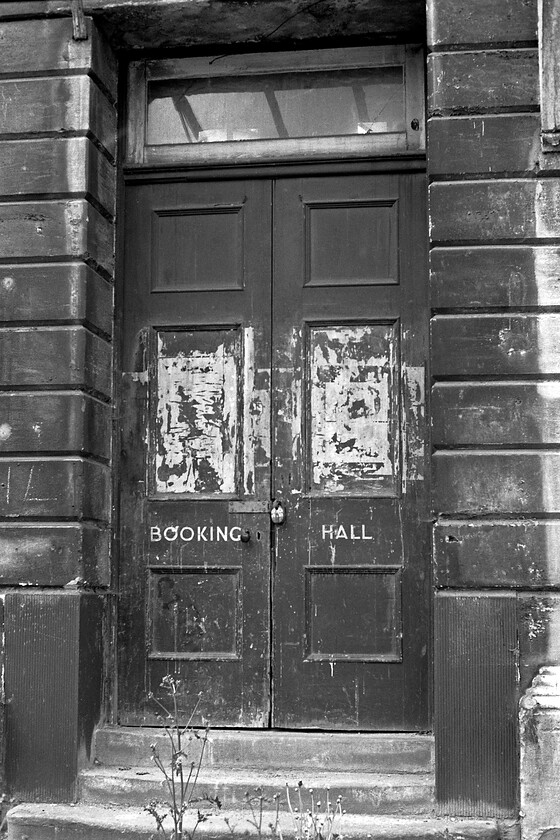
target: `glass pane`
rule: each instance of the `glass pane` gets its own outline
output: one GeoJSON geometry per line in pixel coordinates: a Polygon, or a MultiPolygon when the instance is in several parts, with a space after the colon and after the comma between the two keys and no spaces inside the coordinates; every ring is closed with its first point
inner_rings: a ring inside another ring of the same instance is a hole
{"type": "Polygon", "coordinates": [[[147,141],[149,145],[314,137],[394,132],[402,132],[405,128],[403,67],[390,67],[333,71],[295,72],[257,75],[198,78],[150,83],[148,87],[148,122],[147,141]]]}

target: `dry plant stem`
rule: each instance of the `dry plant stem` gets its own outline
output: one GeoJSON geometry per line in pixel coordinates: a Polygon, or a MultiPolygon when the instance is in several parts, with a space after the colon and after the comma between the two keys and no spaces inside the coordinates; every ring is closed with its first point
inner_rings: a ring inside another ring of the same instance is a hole
{"type": "Polygon", "coordinates": [[[309,790],[311,808],[305,809],[302,793],[302,783],[300,782],[297,787],[298,807],[294,808],[291,800],[289,787],[286,783],[286,796],[288,808],[292,821],[296,840],[335,840],[342,837],[335,830],[336,818],[343,815],[340,795],[336,801],[336,806],[333,810],[330,795],[330,790],[327,786],[325,793],[325,801],[321,812],[321,801],[316,798],[313,789],[309,790]]]}
{"type": "Polygon", "coordinates": [[[286,796],[288,808],[292,821],[295,831],[295,836],[299,839],[301,835],[300,834],[298,823],[299,822],[296,818],[291,802],[290,796],[289,787],[288,783],[286,783],[286,796]]]}
{"type": "Polygon", "coordinates": [[[279,821],[280,799],[279,795],[276,795],[276,806],[275,823],[272,830],[273,836],[279,838],[279,840],[283,840],[283,836],[282,831],[280,827],[279,821]]]}
{"type": "Polygon", "coordinates": [[[258,817],[255,816],[255,810],[251,801],[252,824],[257,828],[257,830],[260,838],[262,832],[262,828],[263,806],[264,797],[262,793],[262,788],[257,789],[258,805],[258,817]]]}
{"type": "MultiPolygon", "coordinates": [[[[151,698],[157,705],[163,714],[158,715],[164,722],[164,730],[169,739],[171,754],[170,765],[166,766],[159,755],[156,745],[152,745],[152,759],[163,777],[170,801],[165,803],[152,802],[146,809],[156,819],[157,831],[162,832],[164,840],[168,840],[168,835],[163,825],[164,818],[171,816],[173,823],[172,840],[193,839],[200,823],[206,820],[208,815],[197,809],[195,822],[191,831],[185,831],[184,821],[186,812],[196,802],[195,793],[201,767],[208,738],[208,728],[202,737],[193,731],[193,737],[202,742],[197,761],[191,761],[189,770],[186,776],[183,764],[188,757],[184,749],[184,734],[192,729],[192,721],[198,706],[198,701],[192,712],[186,725],[179,725],[178,688],[180,683],[168,674],[163,680],[160,687],[164,688],[171,697],[172,705],[172,713],[152,694],[151,698]],[[166,809],[162,813],[161,806],[166,809]]],[[[217,805],[219,801],[206,798],[208,804],[217,805]]]]}

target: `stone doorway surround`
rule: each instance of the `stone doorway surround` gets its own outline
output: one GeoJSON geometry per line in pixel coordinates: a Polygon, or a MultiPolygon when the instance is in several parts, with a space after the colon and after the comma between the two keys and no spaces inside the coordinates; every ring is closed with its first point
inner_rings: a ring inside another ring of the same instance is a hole
{"type": "Polygon", "coordinates": [[[78,767],[89,758],[94,725],[111,718],[112,633],[116,575],[112,565],[112,503],[113,293],[117,180],[118,60],[126,50],[231,43],[232,31],[240,43],[262,39],[279,45],[295,37],[308,40],[364,36],[364,21],[374,20],[383,40],[409,40],[423,28],[424,10],[419,0],[407,0],[396,13],[393,4],[372,0],[356,6],[344,0],[326,0],[323,12],[312,15],[301,3],[258,3],[248,16],[235,4],[207,2],[195,11],[189,2],[55,2],[4,2],[0,8],[2,110],[2,303],[2,400],[5,412],[0,470],[3,487],[1,539],[3,551],[2,581],[6,639],[7,775],[19,797],[61,802],[74,797],[78,767]],[[42,685],[40,703],[29,702],[29,679],[42,685]]]}
{"type": "MultiPolygon", "coordinates": [[[[111,717],[109,685],[111,633],[115,585],[110,566],[111,495],[112,295],[116,182],[117,52],[230,43],[248,43],[265,34],[276,47],[291,39],[358,38],[376,29],[382,40],[417,40],[425,11],[420,3],[329,3],[311,9],[296,3],[254,3],[246,16],[239,4],[84,0],[88,39],[73,40],[70,2],[2,2],[0,20],[2,109],[0,194],[2,403],[0,478],[4,634],[7,772],[15,791],[23,799],[71,801],[80,764],[87,762],[94,725],[111,717]],[[400,30],[389,16],[398,9],[400,30]]],[[[429,0],[428,9],[431,217],[432,353],[435,487],[434,502],[436,669],[436,794],[443,814],[515,816],[518,806],[517,693],[527,690],[540,666],[558,662],[560,655],[558,442],[560,354],[557,347],[560,261],[557,164],[540,152],[536,2],[472,0],[467,9],[455,0],[429,0]]],[[[559,826],[529,828],[531,839],[559,826]]]]}

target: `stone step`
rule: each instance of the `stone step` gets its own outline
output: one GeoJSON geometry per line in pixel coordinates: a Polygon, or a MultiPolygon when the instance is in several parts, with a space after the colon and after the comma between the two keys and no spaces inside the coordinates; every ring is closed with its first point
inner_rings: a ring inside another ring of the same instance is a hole
{"type": "MultiPolygon", "coordinates": [[[[155,832],[154,819],[137,808],[115,808],[80,804],[76,805],[22,804],[11,810],[8,817],[8,840],[96,840],[148,840],[155,832]]],[[[344,835],[344,840],[502,840],[511,835],[511,828],[492,820],[429,818],[399,818],[379,816],[354,816],[343,816],[335,831],[344,835]]],[[[201,840],[233,840],[247,837],[259,840],[258,832],[240,813],[216,815],[201,824],[196,831],[201,840]],[[228,816],[233,831],[227,826],[224,816],[228,816]]],[[[289,816],[284,814],[282,818],[283,840],[294,840],[295,834],[289,816]]],[[[263,825],[267,826],[273,815],[264,814],[263,825]]],[[[262,834],[263,840],[271,835],[267,828],[262,834]]]]}
{"type": "MultiPolygon", "coordinates": [[[[298,732],[235,730],[211,730],[205,753],[205,766],[211,767],[269,769],[273,763],[273,768],[302,777],[314,770],[327,770],[331,767],[343,772],[410,773],[433,773],[434,738],[429,735],[298,732]]],[[[161,755],[167,754],[169,740],[161,728],[123,727],[103,727],[97,731],[95,741],[95,757],[100,764],[112,766],[151,766],[151,744],[156,744],[161,755]]],[[[200,741],[189,742],[189,756],[197,760],[200,741]]]]}
{"type": "MultiPolygon", "coordinates": [[[[196,789],[197,796],[218,797],[226,809],[239,809],[243,807],[248,793],[252,794],[260,787],[267,801],[272,802],[275,794],[285,795],[285,782],[288,781],[295,800],[298,781],[303,780],[302,794],[305,808],[309,807],[310,799],[309,789],[313,789],[315,800],[325,801],[326,791],[330,788],[330,798],[333,802],[341,795],[343,808],[354,814],[372,814],[413,815],[432,813],[434,807],[433,794],[434,784],[432,774],[392,774],[325,772],[314,771],[287,779],[285,773],[276,769],[267,771],[240,769],[227,770],[220,768],[201,770],[196,789]]],[[[165,796],[162,773],[156,768],[139,767],[127,768],[121,768],[99,766],[82,772],[79,777],[79,801],[89,804],[135,805],[140,807],[150,801],[165,796]]]]}

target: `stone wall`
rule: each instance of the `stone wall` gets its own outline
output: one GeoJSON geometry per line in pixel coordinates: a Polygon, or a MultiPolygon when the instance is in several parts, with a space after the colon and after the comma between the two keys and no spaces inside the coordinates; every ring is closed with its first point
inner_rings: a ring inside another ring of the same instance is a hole
{"type": "Polygon", "coordinates": [[[7,707],[7,772],[16,796],[49,800],[72,796],[78,751],[86,748],[101,707],[101,623],[104,606],[102,594],[110,584],[111,436],[112,352],[116,126],[116,65],[90,21],[86,40],[73,40],[71,18],[0,22],[0,393],[0,582],[5,618],[5,688],[7,707]]]}
{"type": "Polygon", "coordinates": [[[517,690],[525,690],[540,665],[557,660],[560,652],[559,601],[555,592],[560,584],[560,341],[560,247],[560,185],[540,149],[539,78],[536,1],[530,0],[428,0],[428,81],[432,338],[433,493],[436,605],[436,728],[438,759],[438,794],[442,811],[467,814],[515,814],[518,800],[517,690]]]}

